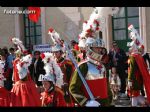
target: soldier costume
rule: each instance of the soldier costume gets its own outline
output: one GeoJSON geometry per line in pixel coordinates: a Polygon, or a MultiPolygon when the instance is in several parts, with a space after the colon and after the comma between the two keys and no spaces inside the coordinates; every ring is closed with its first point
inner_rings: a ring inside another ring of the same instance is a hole
{"type": "Polygon", "coordinates": [[[70,92],[74,98],[78,103],[81,106],[98,106],[97,101],[95,104],[90,101],[89,96],[90,96],[89,93],[87,95],[87,91],[86,91],[84,86],[88,86],[90,89],[94,97],[101,105],[102,106],[109,106],[110,104],[110,102],[108,96],[108,89],[110,92],[108,85],[108,81],[106,77],[106,69],[104,65],[102,64],[101,60],[102,56],[100,52],[104,46],[104,43],[102,39],[98,38],[96,38],[96,32],[100,30],[102,27],[99,23],[99,17],[105,17],[109,15],[110,14],[115,13],[111,10],[114,8],[108,8],[101,7],[103,8],[96,8],[90,17],[89,21],[83,24],[83,30],[79,38],[79,44],[83,43],[86,45],[87,49],[86,56],[87,56],[86,61],[83,62],[78,65],[83,77],[84,77],[87,83],[87,85],[83,84],[83,83],[80,78],[77,70],[76,69],[71,80],[69,88],[70,92]]]}
{"type": "Polygon", "coordinates": [[[49,33],[51,37],[54,42],[55,45],[52,48],[52,52],[55,56],[56,61],[59,66],[61,69],[64,75],[63,78],[63,84],[62,88],[64,92],[64,97],[68,107],[73,107],[74,105],[72,98],[72,97],[69,92],[69,88],[70,80],[74,71],[74,66],[72,62],[64,57],[63,58],[63,54],[66,53],[62,51],[65,51],[62,49],[65,49],[64,46],[61,45],[61,41],[59,40],[61,40],[58,33],[56,32],[52,29],[51,30],[50,28],[49,33]],[[59,55],[57,58],[56,55],[59,55]]]}
{"type": "Polygon", "coordinates": [[[40,55],[42,56],[41,57],[44,62],[45,65],[44,68],[46,72],[46,74],[44,75],[40,75],[39,77],[39,81],[42,81],[43,85],[43,86],[45,90],[43,93],[41,93],[42,106],[51,107],[62,107],[66,106],[66,103],[64,97],[64,93],[61,88],[61,87],[63,84],[63,74],[60,68],[55,61],[52,54],[50,53],[44,53],[40,55]],[[48,84],[48,88],[47,86],[48,84]]]}
{"type": "Polygon", "coordinates": [[[128,93],[129,95],[132,99],[132,106],[138,106],[138,103],[142,104],[140,105],[145,105],[146,102],[143,96],[140,95],[140,91],[143,85],[144,84],[147,95],[147,99],[149,103],[150,101],[150,88],[149,84],[150,78],[147,68],[146,63],[145,63],[143,58],[142,57],[141,52],[140,54],[139,49],[140,49],[142,45],[143,47],[143,42],[141,38],[138,34],[136,30],[134,29],[133,25],[130,25],[128,28],[130,32],[130,37],[131,35],[132,42],[129,44],[130,48],[129,50],[130,54],[128,62],[129,66],[128,71],[128,93]]]}

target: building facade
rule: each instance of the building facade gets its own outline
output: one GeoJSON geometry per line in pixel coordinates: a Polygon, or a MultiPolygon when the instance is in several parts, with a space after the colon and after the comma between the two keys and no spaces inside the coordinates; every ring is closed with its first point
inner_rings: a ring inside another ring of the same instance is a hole
{"type": "MultiPolygon", "coordinates": [[[[89,19],[90,16],[94,9],[93,7],[41,7],[41,16],[38,22],[39,23],[34,23],[29,20],[27,14],[7,14],[6,11],[13,10],[25,10],[28,8],[24,7],[0,7],[0,46],[1,48],[5,46],[10,47],[12,47],[12,43],[10,41],[11,37],[15,37],[19,38],[23,41],[26,48],[32,48],[33,45],[44,44],[52,44],[52,42],[49,36],[48,35],[48,30],[51,26],[53,28],[58,32],[59,32],[61,37],[68,42],[73,39],[78,40],[78,34],[81,33],[82,29],[82,25],[84,21],[89,19]]],[[[127,46],[127,42],[131,41],[129,38],[127,29],[129,24],[133,24],[135,27],[139,32],[144,41],[144,44],[147,52],[150,52],[150,45],[148,44],[150,40],[149,35],[150,37],[150,14],[149,16],[150,11],[150,7],[122,7],[118,14],[114,16],[109,16],[106,20],[106,25],[105,29],[102,33],[102,38],[104,39],[106,48],[109,50],[111,48],[111,44],[113,40],[117,41],[118,45],[122,48],[127,51],[128,50],[127,46]]]]}

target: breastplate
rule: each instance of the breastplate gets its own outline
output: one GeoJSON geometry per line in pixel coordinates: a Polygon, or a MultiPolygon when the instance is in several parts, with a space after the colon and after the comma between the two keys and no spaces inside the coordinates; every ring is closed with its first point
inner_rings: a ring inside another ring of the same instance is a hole
{"type": "Polygon", "coordinates": [[[86,76],[85,79],[88,80],[94,80],[104,78],[106,75],[106,70],[103,64],[101,64],[101,68],[99,69],[98,70],[98,66],[93,64],[89,62],[87,62],[88,67],[88,71],[86,76]]]}

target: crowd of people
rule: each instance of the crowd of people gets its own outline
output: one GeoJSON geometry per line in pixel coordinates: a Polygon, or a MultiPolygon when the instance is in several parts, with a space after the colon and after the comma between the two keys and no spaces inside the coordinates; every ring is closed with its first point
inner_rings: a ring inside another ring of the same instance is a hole
{"type": "Polygon", "coordinates": [[[149,55],[145,52],[143,43],[142,39],[137,32],[132,24],[128,28],[131,39],[129,46],[128,56],[124,50],[120,48],[115,41],[112,43],[112,47],[109,51],[105,47],[105,43],[101,37],[97,37],[96,33],[103,29],[100,23],[100,17],[107,16],[111,14],[114,14],[120,9],[116,7],[100,7],[95,9],[93,13],[91,14],[90,19],[83,24],[83,30],[79,37],[79,43],[74,40],[70,41],[71,47],[66,40],[62,40],[57,32],[52,28],[49,29],[48,33],[54,43],[51,47],[51,52],[40,53],[40,51],[36,51],[32,54],[27,51],[24,46],[22,42],[17,38],[12,38],[12,41],[15,47],[9,49],[9,52],[6,47],[0,50],[0,106],[15,107],[25,107],[29,106],[40,107],[40,106],[45,107],[101,107],[99,106],[106,107],[115,106],[114,101],[122,97],[131,98],[131,107],[137,107],[139,106],[144,107],[149,106],[150,102],[150,88],[149,84],[150,80],[149,70],[150,66],[150,60],[149,55]]]}
{"type": "MultiPolygon", "coordinates": [[[[70,54],[67,55],[67,50],[66,52],[60,44],[56,44],[52,47],[52,51],[47,55],[38,51],[34,51],[34,54],[25,53],[18,49],[14,48],[10,48],[8,52],[6,47],[0,50],[0,106],[11,106],[9,107],[18,106],[62,106],[69,107],[82,106],[86,106],[91,105],[92,100],[89,93],[86,88],[87,85],[95,99],[100,105],[105,107],[114,106],[112,102],[116,100],[120,97],[132,98],[131,102],[131,106],[136,107],[140,102],[140,106],[148,106],[149,104],[145,97],[146,97],[146,91],[147,87],[145,87],[142,75],[141,74],[140,68],[131,48],[129,51],[129,55],[126,55],[125,51],[119,47],[115,41],[112,44],[112,49],[108,52],[106,48],[104,47],[100,38],[94,39],[89,37],[86,42],[87,48],[80,47],[78,43],[74,40],[71,41],[71,50],[74,57],[81,73],[86,80],[86,84],[84,84],[79,75],[79,72],[74,63],[69,57],[70,54]],[[63,83],[59,87],[56,83],[58,79],[57,74],[63,74],[61,79],[63,83]],[[51,60],[56,61],[50,65],[51,60]],[[61,73],[58,73],[58,69],[60,69],[61,73]]],[[[144,46],[143,46],[135,52],[142,57],[146,66],[144,69],[148,69],[150,66],[150,59],[148,53],[144,53],[144,46]]],[[[92,106],[96,106],[93,103],[92,106]]]]}

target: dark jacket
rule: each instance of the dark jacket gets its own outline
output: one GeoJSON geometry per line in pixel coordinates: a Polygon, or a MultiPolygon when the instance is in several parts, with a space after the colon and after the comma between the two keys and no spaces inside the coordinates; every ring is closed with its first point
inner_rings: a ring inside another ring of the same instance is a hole
{"type": "Polygon", "coordinates": [[[42,74],[44,75],[45,74],[44,65],[44,64],[41,58],[38,59],[36,66],[36,72],[35,74],[35,69],[34,64],[36,60],[34,57],[32,63],[29,68],[31,76],[34,81],[37,85],[38,86],[42,86],[42,83],[38,81],[39,75],[42,74]]]}
{"type": "Polygon", "coordinates": [[[114,65],[113,59],[114,51],[112,50],[109,51],[110,65],[111,67],[115,66],[118,67],[123,66],[121,67],[125,69],[127,67],[124,66],[128,58],[126,55],[124,50],[119,48],[117,52],[116,53],[115,57],[117,60],[117,65],[114,65]]]}

